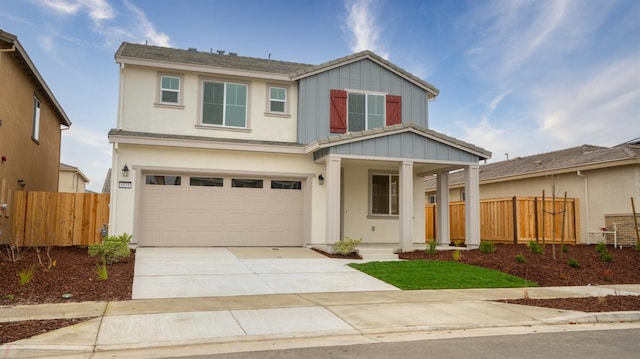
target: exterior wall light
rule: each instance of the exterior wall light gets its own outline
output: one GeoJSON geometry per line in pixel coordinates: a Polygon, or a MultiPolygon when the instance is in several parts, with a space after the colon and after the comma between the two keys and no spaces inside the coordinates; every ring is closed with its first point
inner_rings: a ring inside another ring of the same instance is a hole
{"type": "Polygon", "coordinates": [[[322,174],[319,174],[318,178],[319,184],[320,185],[324,185],[324,178],[322,174]]]}
{"type": "Polygon", "coordinates": [[[25,180],[23,179],[18,179],[18,186],[19,184],[22,188],[23,190],[26,184],[25,180]]]}
{"type": "Polygon", "coordinates": [[[122,169],[122,176],[124,177],[128,177],[130,169],[129,171],[129,169],[127,165],[126,163],[122,169]]]}

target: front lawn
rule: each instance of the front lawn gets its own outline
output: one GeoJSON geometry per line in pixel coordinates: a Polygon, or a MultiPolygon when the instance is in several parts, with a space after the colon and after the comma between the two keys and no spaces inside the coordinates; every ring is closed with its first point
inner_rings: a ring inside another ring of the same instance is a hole
{"type": "Polygon", "coordinates": [[[532,282],[494,270],[479,267],[456,262],[415,260],[417,261],[401,261],[358,263],[348,264],[352,267],[392,285],[404,290],[437,289],[493,288],[524,287],[537,287],[536,283],[532,282]]]}

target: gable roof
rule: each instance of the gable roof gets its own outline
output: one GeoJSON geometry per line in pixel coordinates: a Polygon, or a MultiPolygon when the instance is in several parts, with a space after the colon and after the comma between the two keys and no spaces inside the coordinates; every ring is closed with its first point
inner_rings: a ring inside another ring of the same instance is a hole
{"type": "Polygon", "coordinates": [[[226,55],[215,52],[201,52],[194,49],[187,50],[123,42],[117,51],[115,55],[116,62],[122,62],[126,63],[128,59],[138,59],[158,62],[180,64],[187,64],[218,68],[287,75],[313,65],[290,62],[233,55],[228,54],[226,55]]]}
{"type": "Polygon", "coordinates": [[[311,76],[341,66],[364,59],[368,59],[378,64],[392,72],[400,76],[405,78],[419,87],[427,91],[429,98],[434,98],[439,94],[439,90],[434,86],[421,79],[368,50],[367,50],[333,60],[324,63],[316,66],[312,66],[296,71],[292,76],[292,80],[296,80],[311,76]]]}
{"type": "Polygon", "coordinates": [[[27,53],[18,40],[16,35],[6,32],[0,29],[0,48],[6,51],[5,54],[13,51],[16,59],[24,65],[34,82],[36,87],[39,87],[42,92],[49,102],[53,105],[53,109],[59,120],[60,124],[68,127],[71,126],[71,122],[61,106],[31,60],[27,53]]]}
{"type": "Polygon", "coordinates": [[[60,163],[59,170],[62,171],[69,172],[73,172],[77,173],[83,178],[84,182],[89,183],[90,181],[88,177],[77,167],[69,165],[62,163],[60,163]]]}
{"type": "MultiPolygon", "coordinates": [[[[510,160],[481,165],[479,173],[480,183],[487,183],[554,174],[597,168],[611,167],[620,162],[640,164],[640,145],[637,140],[612,147],[595,146],[586,144],[581,146],[524,157],[518,157],[510,160]]],[[[455,185],[463,183],[463,173],[450,173],[449,180],[450,185],[455,185]]],[[[435,178],[425,178],[425,187],[429,189],[435,188],[435,178]]]]}

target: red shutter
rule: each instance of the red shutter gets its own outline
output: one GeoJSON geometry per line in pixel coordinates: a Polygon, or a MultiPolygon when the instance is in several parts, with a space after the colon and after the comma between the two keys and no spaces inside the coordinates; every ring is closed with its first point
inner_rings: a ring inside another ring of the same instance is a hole
{"type": "Polygon", "coordinates": [[[401,96],[387,95],[386,98],[386,125],[389,126],[397,124],[401,124],[402,122],[401,96]]]}
{"type": "Polygon", "coordinates": [[[347,115],[346,111],[347,107],[347,92],[342,90],[335,90],[331,89],[330,92],[330,133],[347,133],[347,115]]]}

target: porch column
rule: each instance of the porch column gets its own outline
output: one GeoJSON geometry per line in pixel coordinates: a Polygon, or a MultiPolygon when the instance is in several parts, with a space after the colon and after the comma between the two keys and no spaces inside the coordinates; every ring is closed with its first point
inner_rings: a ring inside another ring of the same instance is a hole
{"type": "Polygon", "coordinates": [[[479,188],[479,165],[472,165],[465,168],[465,240],[467,247],[478,248],[480,243],[480,229],[479,188]]]}
{"type": "Polygon", "coordinates": [[[399,233],[401,249],[404,252],[408,252],[413,251],[413,177],[413,162],[409,161],[405,161],[401,163],[399,171],[399,222],[399,233]]]}
{"type": "Polygon", "coordinates": [[[341,178],[340,174],[341,164],[341,158],[337,157],[330,157],[325,161],[326,171],[325,181],[327,198],[326,201],[326,244],[330,245],[340,240],[340,225],[341,211],[340,198],[341,178]]]}
{"type": "Polygon", "coordinates": [[[448,172],[442,172],[437,174],[437,190],[436,197],[437,195],[436,206],[437,211],[436,240],[438,245],[449,245],[450,243],[449,209],[449,187],[448,172]]]}

